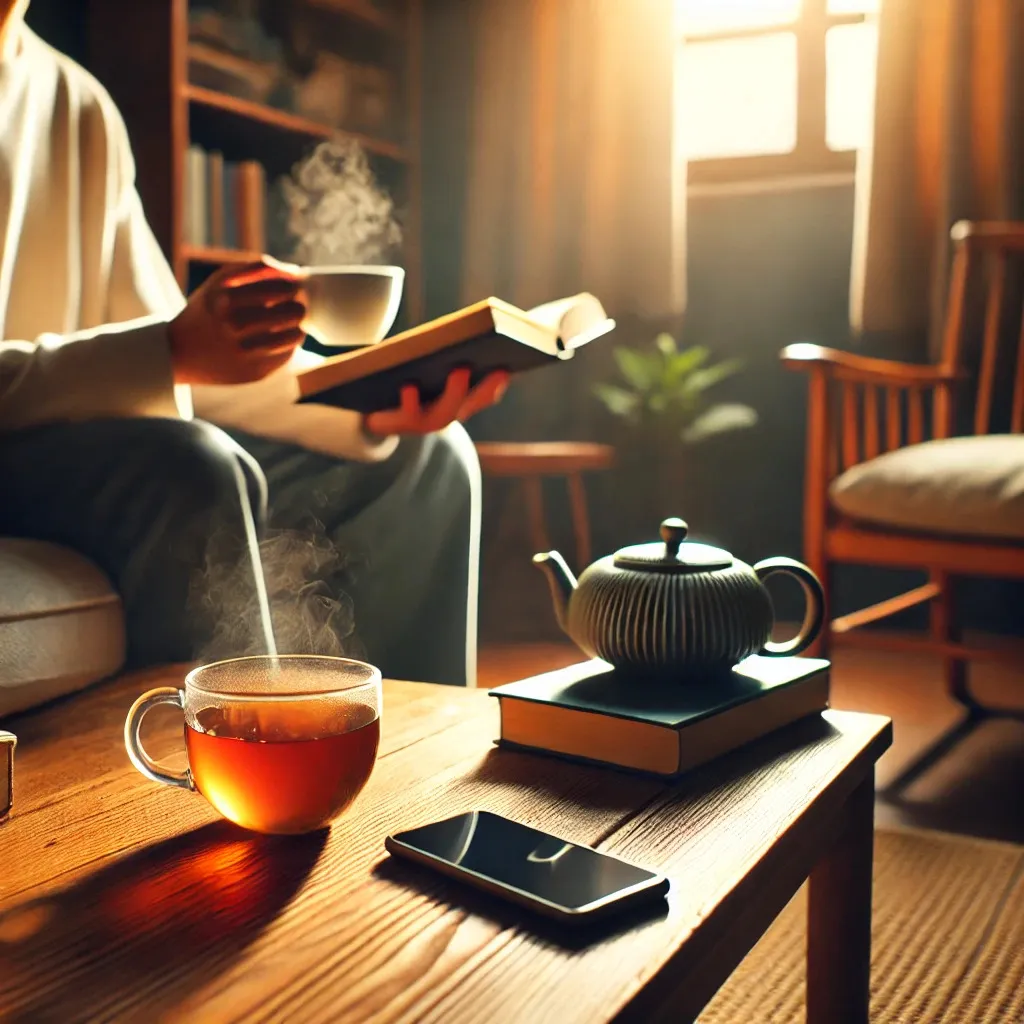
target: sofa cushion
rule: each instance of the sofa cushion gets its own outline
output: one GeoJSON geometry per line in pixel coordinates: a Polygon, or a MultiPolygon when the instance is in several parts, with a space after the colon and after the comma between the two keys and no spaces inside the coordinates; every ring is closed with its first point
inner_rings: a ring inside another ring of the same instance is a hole
{"type": "Polygon", "coordinates": [[[1024,540],[1024,435],[991,435],[934,440],[896,450],[848,469],[833,482],[830,494],[835,509],[852,518],[911,530],[958,536],[1024,540]]]}
{"type": "Polygon", "coordinates": [[[49,543],[23,539],[0,538],[0,717],[79,689],[119,670],[125,657],[125,629],[121,601],[104,574],[91,562],[75,552],[49,543]]]}

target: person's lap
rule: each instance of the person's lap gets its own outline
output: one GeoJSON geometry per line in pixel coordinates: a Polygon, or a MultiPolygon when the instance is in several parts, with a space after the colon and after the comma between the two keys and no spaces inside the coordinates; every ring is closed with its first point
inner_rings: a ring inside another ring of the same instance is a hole
{"type": "Polygon", "coordinates": [[[471,443],[460,427],[426,439],[404,441],[393,458],[377,465],[347,463],[295,447],[245,435],[234,435],[249,455],[221,431],[204,423],[167,420],[108,420],[37,428],[0,439],[0,475],[6,491],[0,511],[0,533],[50,540],[82,551],[108,573],[125,600],[131,661],[135,664],[242,653],[261,648],[239,491],[243,481],[259,525],[269,480],[271,531],[264,545],[276,598],[280,649],[338,651],[364,652],[389,675],[465,684],[475,661],[476,553],[479,530],[479,479],[471,443]],[[354,611],[355,636],[345,619],[354,611]]]}
{"type": "Polygon", "coordinates": [[[277,592],[275,626],[287,644],[317,648],[354,625],[354,634],[341,643],[344,652],[372,659],[388,676],[465,685],[475,681],[477,584],[480,504],[479,471],[472,443],[461,426],[456,425],[435,436],[404,439],[393,457],[378,465],[346,462],[289,445],[236,432],[231,436],[256,458],[267,477],[270,499],[269,530],[263,551],[271,587],[277,592]],[[326,575],[334,584],[327,591],[310,585],[326,575]],[[338,624],[324,636],[322,625],[325,614],[338,624]],[[287,591],[298,589],[300,596],[289,599],[287,591]]]}

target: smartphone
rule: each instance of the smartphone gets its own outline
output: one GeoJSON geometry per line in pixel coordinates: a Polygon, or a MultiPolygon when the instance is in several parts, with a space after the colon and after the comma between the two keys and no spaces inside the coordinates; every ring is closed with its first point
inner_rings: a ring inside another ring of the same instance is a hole
{"type": "Polygon", "coordinates": [[[487,811],[473,811],[387,837],[384,846],[393,855],[411,860],[564,923],[587,923],[664,898],[670,885],[667,878],[614,857],[535,829],[487,811]]]}

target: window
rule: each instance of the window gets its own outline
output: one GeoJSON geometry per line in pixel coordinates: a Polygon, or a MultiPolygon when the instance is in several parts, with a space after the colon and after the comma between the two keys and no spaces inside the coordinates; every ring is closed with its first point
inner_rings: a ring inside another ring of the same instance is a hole
{"type": "Polygon", "coordinates": [[[676,0],[680,37],[676,124],[681,152],[689,163],[689,181],[696,183],[852,171],[858,149],[868,140],[873,115],[878,0],[676,0]]]}

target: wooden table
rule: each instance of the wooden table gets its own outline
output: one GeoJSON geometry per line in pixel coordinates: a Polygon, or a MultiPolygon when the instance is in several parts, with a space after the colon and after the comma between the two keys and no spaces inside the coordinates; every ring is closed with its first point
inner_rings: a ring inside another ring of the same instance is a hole
{"type": "MultiPolygon", "coordinates": [[[[482,691],[386,682],[381,757],[356,807],[327,833],[295,838],[256,837],[219,820],[201,797],[150,783],[130,767],[122,745],[122,723],[133,697],[151,684],[180,682],[180,671],[160,675],[122,680],[9,723],[19,736],[14,813],[0,829],[0,1019],[29,1021],[94,1019],[502,1022],[679,1021],[695,1017],[809,874],[808,1007],[811,1022],[867,1021],[874,763],[891,741],[891,723],[877,716],[835,712],[807,721],[690,775],[679,785],[492,748],[497,704],[482,691]],[[384,854],[385,834],[464,810],[489,809],[662,870],[673,880],[667,911],[584,939],[532,921],[514,909],[384,854]]],[[[145,739],[156,756],[180,743],[180,720],[157,715],[145,739]]]]}

